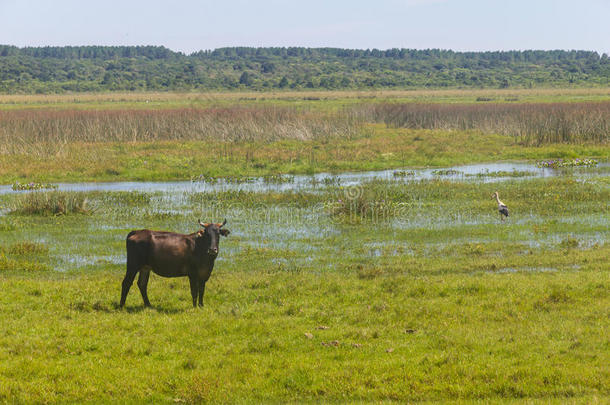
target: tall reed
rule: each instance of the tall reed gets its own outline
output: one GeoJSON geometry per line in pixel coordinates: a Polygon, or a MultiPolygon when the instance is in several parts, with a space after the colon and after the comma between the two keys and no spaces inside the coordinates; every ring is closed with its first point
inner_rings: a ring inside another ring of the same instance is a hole
{"type": "Polygon", "coordinates": [[[373,104],[355,108],[354,113],[364,119],[376,122],[382,122],[392,127],[420,129],[464,130],[479,130],[485,133],[495,133],[513,136],[521,143],[529,146],[556,143],[598,143],[605,144],[610,141],[610,102],[593,103],[487,104],[419,104],[415,103],[401,104],[373,104]]]}
{"type": "Polygon", "coordinates": [[[86,194],[81,192],[69,192],[55,191],[47,192],[37,191],[24,194],[17,198],[11,211],[12,214],[27,215],[56,215],[79,214],[86,214],[94,211],[88,204],[88,199],[86,194]]]}
{"type": "Polygon", "coordinates": [[[358,131],[361,122],[352,115],[305,111],[291,108],[271,107],[251,108],[237,107],[198,109],[85,111],[80,110],[42,111],[25,110],[17,111],[0,111],[0,153],[16,153],[38,149],[42,151],[57,151],[62,145],[75,142],[91,143],[98,142],[143,142],[177,140],[208,140],[232,142],[247,141],[273,141],[283,139],[296,139],[303,140],[331,138],[337,136],[352,138],[358,131]]]}

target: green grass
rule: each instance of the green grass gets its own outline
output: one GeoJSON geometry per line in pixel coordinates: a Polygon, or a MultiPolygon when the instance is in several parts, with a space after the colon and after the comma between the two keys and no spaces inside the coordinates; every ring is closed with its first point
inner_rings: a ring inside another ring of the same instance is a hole
{"type": "MultiPolygon", "coordinates": [[[[396,175],[397,182],[372,181],[359,187],[345,187],[332,180],[310,191],[276,192],[75,192],[53,191],[0,195],[0,403],[242,403],[449,402],[606,403],[610,397],[609,343],[610,271],[610,184],[605,165],[587,170],[588,177],[572,177],[568,168],[560,178],[529,178],[523,172],[494,172],[453,182],[441,174],[433,180],[409,181],[409,176],[396,175]],[[125,264],[125,238],[129,230],[147,228],[188,233],[197,230],[197,219],[219,221],[226,217],[232,234],[221,242],[219,259],[207,287],[204,309],[191,309],[188,280],[151,277],[149,296],[154,308],[145,309],[135,284],[122,311],[117,307],[125,264]],[[503,224],[491,195],[497,190],[512,214],[503,224]],[[500,176],[511,179],[496,183],[477,182],[500,176]]],[[[232,183],[250,176],[265,176],[270,184],[290,183],[292,174],[445,166],[482,162],[583,158],[610,159],[607,144],[524,146],[514,136],[475,131],[417,130],[354,121],[358,130],[342,136],[325,127],[329,137],[272,139],[263,126],[250,128],[271,138],[235,142],[221,142],[183,137],[116,142],[9,142],[0,147],[0,183],[142,180],[182,180],[232,176],[232,183]]],[[[0,96],[0,110],[165,109],[245,106],[288,107],[295,111],[335,113],[366,103],[388,102],[445,103],[525,103],[608,101],[608,90],[556,90],[529,91],[357,92],[250,94],[118,94],[62,96],[0,96]]]]}
{"type": "Polygon", "coordinates": [[[608,307],[608,273],[593,270],[567,271],[556,274],[483,274],[474,278],[452,275],[418,277],[397,275],[363,278],[355,275],[266,273],[255,269],[249,272],[218,271],[211,282],[204,310],[189,309],[186,282],[152,279],[150,291],[155,307],[145,311],[134,293],[125,311],[115,309],[120,278],[118,274],[80,275],[66,279],[12,278],[1,280],[3,329],[0,398],[6,401],[41,402],[92,401],[189,402],[363,401],[500,400],[527,399],[601,401],[608,396],[607,324],[600,325],[608,307]],[[330,342],[338,342],[337,346],[324,346],[330,342]]]}
{"type": "MultiPolygon", "coordinates": [[[[585,182],[564,178],[513,180],[495,184],[433,180],[401,185],[375,181],[362,186],[366,201],[406,202],[407,208],[390,217],[355,222],[338,220],[321,206],[346,194],[338,185],[313,193],[86,193],[94,211],[88,215],[43,216],[14,213],[0,218],[0,402],[174,402],[201,403],[440,401],[602,403],[609,398],[608,311],[610,304],[609,186],[607,177],[593,177],[585,182]],[[137,287],[133,285],[124,311],[117,308],[124,268],[124,239],[130,229],[146,228],[194,232],[197,218],[213,220],[226,215],[231,235],[220,243],[220,259],[207,286],[204,309],[191,309],[187,279],[164,279],[153,275],[148,290],[153,309],[144,309],[137,287]],[[506,223],[500,223],[491,194],[498,188],[512,215],[506,223]]],[[[17,196],[0,196],[1,205],[10,205],[17,196]]]]}
{"type": "Polygon", "coordinates": [[[66,182],[136,180],[143,181],[187,180],[201,176],[268,176],[280,173],[297,174],[391,169],[401,167],[445,166],[503,160],[538,160],[557,158],[591,157],[606,160],[610,158],[610,148],[604,145],[577,145],[555,144],[538,147],[520,146],[512,137],[499,135],[485,135],[475,131],[458,132],[386,128],[382,125],[367,125],[366,134],[356,139],[333,138],[329,140],[256,142],[227,143],[198,141],[180,141],[88,144],[84,143],[68,143],[53,155],[24,153],[0,154],[0,183],[9,184],[16,182],[66,182]]]}
{"type": "Polygon", "coordinates": [[[180,93],[136,93],[84,93],[65,95],[0,95],[0,110],[45,109],[91,109],[96,110],[131,109],[136,108],[147,109],[227,107],[236,104],[302,107],[320,110],[337,110],[364,102],[437,103],[471,103],[475,104],[524,102],[529,103],[610,101],[610,89],[606,88],[559,88],[537,89],[482,89],[478,90],[466,89],[439,90],[363,91],[299,91],[202,93],[198,92],[180,93]],[[489,99],[489,101],[476,101],[481,99],[489,99]]]}

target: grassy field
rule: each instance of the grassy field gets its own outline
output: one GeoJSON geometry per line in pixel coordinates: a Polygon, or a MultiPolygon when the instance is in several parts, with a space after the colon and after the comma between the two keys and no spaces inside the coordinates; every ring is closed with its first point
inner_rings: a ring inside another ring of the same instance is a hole
{"type": "Polygon", "coordinates": [[[582,145],[554,144],[541,147],[526,147],[518,145],[511,137],[496,135],[481,136],[478,132],[464,131],[460,132],[398,129],[388,129],[378,124],[366,126],[373,134],[352,140],[344,139],[302,141],[290,139],[268,143],[257,141],[228,144],[220,142],[210,143],[203,141],[163,141],[130,143],[114,142],[99,144],[70,143],[65,145],[55,144],[48,148],[35,143],[28,153],[9,153],[0,155],[0,183],[9,184],[14,182],[43,181],[73,182],[84,181],[150,180],[187,180],[201,176],[240,176],[267,175],[279,173],[306,174],[325,172],[376,170],[404,167],[445,166],[488,161],[558,158],[593,157],[606,160],[610,157],[610,148],[603,145],[582,145]],[[49,149],[57,151],[49,156],[49,149]]]}
{"type": "Polygon", "coordinates": [[[236,103],[258,105],[275,105],[305,107],[312,107],[323,110],[334,109],[362,103],[362,101],[373,102],[462,103],[498,102],[503,103],[525,102],[532,103],[610,101],[610,88],[576,88],[570,89],[560,88],[550,89],[530,89],[428,90],[394,91],[387,90],[377,91],[335,91],[263,92],[183,93],[88,93],[53,95],[0,95],[0,110],[41,109],[72,109],[181,108],[230,106],[236,103]]]}
{"type": "MultiPolygon", "coordinates": [[[[188,95],[153,94],[54,96],[0,96],[0,183],[39,181],[182,180],[203,176],[236,176],[235,183],[248,176],[406,168],[390,180],[370,180],[353,187],[334,180],[286,191],[203,191],[199,188],[169,191],[77,192],[54,190],[0,194],[0,403],[301,403],[305,402],[606,403],[610,398],[610,261],[610,184],[607,166],[561,169],[556,177],[530,177],[527,171],[456,177],[441,169],[432,179],[410,180],[409,168],[513,160],[590,157],[609,160],[607,90],[556,90],[512,92],[490,91],[188,95]],[[219,221],[226,217],[231,235],[220,242],[220,255],[206,291],[204,309],[191,308],[188,280],[152,276],[148,291],[153,308],[144,308],[137,286],[133,285],[124,310],[117,308],[125,269],[125,237],[130,230],[146,228],[189,233],[197,230],[197,219],[219,221]],[[546,133],[535,146],[509,130],[514,114],[534,117],[550,110],[568,119],[559,128],[596,122],[591,131],[563,138],[560,128],[546,133]],[[477,117],[494,102],[501,102],[495,128],[477,117]],[[498,190],[512,215],[501,223],[492,194],[498,190]],[[424,125],[413,125],[412,115],[435,118],[424,125]],[[456,117],[474,124],[467,129],[456,127],[456,117]]],[[[266,181],[280,183],[290,178],[274,177],[266,181]]]]}
{"type": "Polygon", "coordinates": [[[2,329],[0,352],[0,400],[11,402],[132,401],[140,402],[415,401],[538,399],[553,402],[603,403],[608,397],[608,319],[610,270],[608,241],[610,188],[607,177],[593,177],[587,182],[565,179],[510,180],[499,186],[511,207],[512,217],[504,225],[496,215],[491,193],[500,185],[475,182],[421,181],[410,185],[376,182],[365,184],[360,198],[392,204],[407,203],[406,210],[384,210],[385,216],[358,215],[335,208],[344,191],[337,185],[312,193],[87,193],[89,213],[58,216],[25,214],[23,210],[36,202],[25,195],[8,195],[1,198],[9,214],[0,219],[0,314],[2,329]],[[135,285],[123,311],[116,308],[124,269],[124,237],[130,229],[143,226],[187,232],[196,230],[196,218],[221,214],[227,215],[232,235],[222,241],[220,258],[207,290],[204,309],[191,309],[187,281],[152,278],[149,293],[154,308],[145,310],[135,285]]]}

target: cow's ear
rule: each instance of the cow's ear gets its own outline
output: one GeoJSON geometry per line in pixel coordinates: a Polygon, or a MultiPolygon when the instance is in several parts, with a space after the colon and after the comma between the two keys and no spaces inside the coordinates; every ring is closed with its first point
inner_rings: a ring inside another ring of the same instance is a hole
{"type": "Polygon", "coordinates": [[[199,230],[197,233],[197,237],[199,237],[199,238],[204,236],[205,232],[204,230],[199,230]]]}
{"type": "Polygon", "coordinates": [[[230,233],[231,232],[227,229],[221,228],[219,231],[221,235],[225,236],[226,238],[230,233]]]}

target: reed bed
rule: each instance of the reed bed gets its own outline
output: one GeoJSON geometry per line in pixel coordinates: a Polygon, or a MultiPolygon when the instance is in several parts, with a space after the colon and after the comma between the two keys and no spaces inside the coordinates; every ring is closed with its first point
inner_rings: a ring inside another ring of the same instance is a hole
{"type": "Polygon", "coordinates": [[[44,216],[55,215],[82,214],[87,214],[94,211],[88,204],[88,199],[86,194],[81,192],[69,192],[55,191],[47,192],[37,191],[35,192],[27,193],[17,198],[11,211],[12,214],[27,215],[39,215],[44,216]]]}
{"type": "Polygon", "coordinates": [[[270,107],[252,108],[239,106],[223,108],[195,109],[87,111],[77,110],[49,111],[0,111],[0,153],[18,153],[35,149],[42,151],[57,151],[60,146],[70,143],[127,142],[148,142],[180,140],[184,141],[257,142],[274,141],[286,139],[301,140],[322,140],[340,136],[347,139],[357,134],[362,122],[351,114],[336,114],[298,110],[293,108],[270,107]]]}
{"type": "Polygon", "coordinates": [[[534,146],[556,143],[581,144],[585,143],[606,144],[610,141],[610,102],[598,103],[569,103],[469,104],[399,104],[383,103],[359,107],[354,110],[358,116],[369,121],[382,122],[391,127],[440,130],[479,130],[485,133],[491,133],[514,136],[523,145],[534,146]]]}

